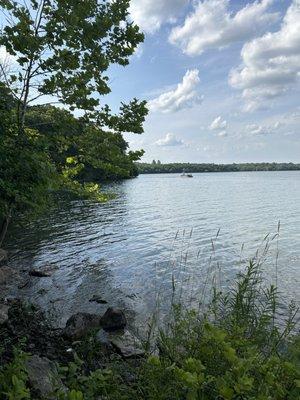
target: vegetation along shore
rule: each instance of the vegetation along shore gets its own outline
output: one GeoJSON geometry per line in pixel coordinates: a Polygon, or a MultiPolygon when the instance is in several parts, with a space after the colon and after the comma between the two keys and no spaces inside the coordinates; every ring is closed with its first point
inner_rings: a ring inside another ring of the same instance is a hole
{"type": "Polygon", "coordinates": [[[65,329],[54,329],[48,321],[46,315],[33,306],[14,298],[3,299],[1,305],[0,344],[0,399],[18,400],[29,399],[90,400],[103,399],[112,400],[155,399],[166,400],[233,399],[264,400],[299,399],[300,389],[300,336],[294,333],[297,322],[297,310],[294,304],[288,305],[283,320],[279,321],[279,305],[282,301],[275,287],[266,285],[262,277],[259,263],[253,258],[244,272],[237,277],[232,287],[225,292],[214,290],[210,304],[204,313],[196,309],[186,309],[183,304],[173,303],[168,323],[162,328],[155,318],[149,321],[148,338],[137,338],[133,333],[128,331],[126,317],[120,309],[108,308],[104,315],[77,313],[68,320],[65,329]]]}
{"type": "Polygon", "coordinates": [[[193,173],[222,172],[235,172],[258,171],[300,171],[300,164],[288,163],[239,163],[225,164],[203,163],[162,163],[158,160],[153,160],[152,163],[142,163],[140,162],[136,163],[137,170],[141,174],[173,173],[182,173],[182,171],[187,171],[193,173]]]}

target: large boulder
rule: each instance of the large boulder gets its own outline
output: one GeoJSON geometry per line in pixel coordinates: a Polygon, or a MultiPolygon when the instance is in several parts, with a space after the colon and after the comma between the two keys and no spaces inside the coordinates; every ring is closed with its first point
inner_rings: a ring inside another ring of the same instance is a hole
{"type": "Polygon", "coordinates": [[[115,349],[125,358],[133,358],[144,357],[145,353],[142,347],[141,341],[129,331],[125,330],[124,332],[118,332],[110,333],[110,342],[115,349]]]}
{"type": "Polygon", "coordinates": [[[6,322],[8,321],[9,315],[8,317],[9,306],[5,304],[0,304],[0,326],[6,322]]]}
{"type": "Polygon", "coordinates": [[[63,331],[64,335],[69,338],[75,340],[79,339],[86,335],[90,330],[101,327],[101,316],[96,314],[83,313],[79,312],[79,313],[73,315],[69,318],[63,331]]]}
{"type": "Polygon", "coordinates": [[[46,358],[33,355],[26,361],[25,365],[28,375],[29,383],[35,394],[40,397],[46,400],[58,399],[56,395],[57,390],[64,391],[66,390],[59,376],[55,363],[46,358]]]}
{"type": "Polygon", "coordinates": [[[0,266],[5,264],[7,262],[8,256],[7,252],[5,250],[1,249],[0,250],[0,266]]]}
{"type": "Polygon", "coordinates": [[[101,319],[101,325],[105,331],[113,331],[123,329],[126,327],[127,323],[125,315],[123,311],[119,309],[110,307],[107,310],[101,319]]]}

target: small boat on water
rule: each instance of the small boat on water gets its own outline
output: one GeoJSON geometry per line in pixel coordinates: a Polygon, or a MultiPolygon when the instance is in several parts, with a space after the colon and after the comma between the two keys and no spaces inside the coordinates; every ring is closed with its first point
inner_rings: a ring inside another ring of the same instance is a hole
{"type": "Polygon", "coordinates": [[[180,176],[186,178],[193,178],[193,175],[189,173],[185,173],[185,172],[184,170],[180,176]]]}

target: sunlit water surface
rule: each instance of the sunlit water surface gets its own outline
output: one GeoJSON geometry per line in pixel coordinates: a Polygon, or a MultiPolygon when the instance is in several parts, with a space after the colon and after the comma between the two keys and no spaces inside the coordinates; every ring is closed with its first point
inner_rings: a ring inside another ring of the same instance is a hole
{"type": "Polygon", "coordinates": [[[258,248],[263,249],[267,242],[262,242],[267,233],[272,240],[281,221],[279,240],[273,238],[264,268],[270,282],[277,282],[285,300],[295,300],[299,305],[300,259],[300,171],[290,172],[209,173],[195,174],[193,179],[181,178],[177,174],[142,175],[135,179],[107,186],[105,190],[115,192],[116,198],[104,204],[96,204],[85,201],[60,201],[49,209],[41,218],[22,228],[12,227],[6,246],[11,253],[11,262],[14,267],[22,269],[51,267],[53,272],[50,278],[31,278],[28,284],[18,291],[18,295],[30,299],[50,311],[58,324],[62,325],[71,314],[78,311],[103,312],[107,306],[89,302],[93,295],[99,294],[111,305],[118,306],[126,310],[131,320],[142,325],[155,308],[158,296],[162,308],[172,296],[174,284],[178,296],[194,305],[208,297],[212,281],[215,285],[228,286],[235,275],[255,253],[258,248]],[[280,251],[276,268],[277,247],[280,251]]]}

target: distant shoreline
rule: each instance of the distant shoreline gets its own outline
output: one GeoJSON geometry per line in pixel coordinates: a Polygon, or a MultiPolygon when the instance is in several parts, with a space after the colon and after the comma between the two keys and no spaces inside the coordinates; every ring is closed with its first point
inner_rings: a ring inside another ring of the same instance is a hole
{"type": "Polygon", "coordinates": [[[175,163],[163,164],[155,161],[155,163],[136,163],[138,170],[139,174],[149,174],[172,173],[182,173],[183,171],[191,173],[225,172],[235,172],[268,171],[300,171],[300,164],[288,163],[253,163],[213,164],[205,163],[201,164],[189,163],[175,163]]]}

